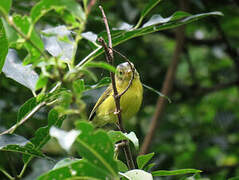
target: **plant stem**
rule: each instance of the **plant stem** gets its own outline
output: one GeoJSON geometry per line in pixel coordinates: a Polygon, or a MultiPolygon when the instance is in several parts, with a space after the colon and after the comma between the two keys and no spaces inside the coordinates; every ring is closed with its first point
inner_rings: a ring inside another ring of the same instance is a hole
{"type": "MultiPolygon", "coordinates": [[[[108,40],[109,48],[107,46],[103,38],[100,38],[98,39],[99,41],[102,45],[105,51],[106,58],[107,62],[111,65],[113,65],[113,54],[112,45],[112,41],[108,24],[107,19],[104,12],[103,8],[100,5],[99,7],[102,13],[103,18],[107,33],[108,36],[108,40]]],[[[112,81],[112,86],[113,90],[116,109],[118,119],[119,127],[118,127],[120,131],[125,132],[125,130],[123,126],[121,113],[120,104],[120,99],[121,95],[119,95],[117,90],[116,85],[115,77],[113,72],[110,72],[110,76],[112,81]]],[[[125,146],[122,147],[122,148],[124,152],[129,169],[134,169],[135,167],[130,148],[128,141],[125,141],[125,146]]],[[[132,80],[130,84],[129,82],[129,87],[132,82],[132,80]]],[[[128,89],[127,87],[127,89],[126,92],[128,89]]]]}
{"type": "Polygon", "coordinates": [[[5,169],[0,168],[0,171],[11,180],[14,180],[14,176],[13,178],[9,173],[4,170],[5,169]]]}

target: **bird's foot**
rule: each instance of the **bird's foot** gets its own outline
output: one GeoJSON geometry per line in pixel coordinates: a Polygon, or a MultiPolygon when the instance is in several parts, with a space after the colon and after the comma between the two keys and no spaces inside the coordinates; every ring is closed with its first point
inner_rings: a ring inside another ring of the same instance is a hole
{"type": "Polygon", "coordinates": [[[115,110],[114,115],[118,115],[121,111],[122,110],[117,110],[119,111],[115,110]]]}

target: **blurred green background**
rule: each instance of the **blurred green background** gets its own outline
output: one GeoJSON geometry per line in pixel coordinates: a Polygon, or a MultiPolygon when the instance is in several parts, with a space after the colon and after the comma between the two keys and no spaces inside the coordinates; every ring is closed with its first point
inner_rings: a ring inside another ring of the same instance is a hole
{"type": "MultiPolygon", "coordinates": [[[[157,164],[155,169],[166,169],[195,168],[203,171],[201,177],[208,179],[224,180],[239,175],[239,109],[239,94],[238,90],[239,78],[239,5],[237,0],[187,0],[187,13],[196,14],[213,11],[221,11],[225,16],[215,18],[210,17],[188,24],[185,28],[185,39],[180,56],[180,61],[177,68],[172,90],[169,96],[173,103],[166,103],[163,114],[158,119],[158,125],[149,150],[156,153],[152,161],[157,164]]],[[[176,44],[175,35],[176,29],[156,33],[133,39],[116,47],[116,49],[127,56],[134,64],[140,74],[143,83],[160,91],[167,71],[171,64],[176,44]]],[[[104,26],[98,6],[100,3],[104,8],[111,28],[117,27],[122,23],[136,24],[142,10],[147,2],[146,0],[130,0],[114,1],[107,0],[98,2],[93,6],[89,16],[85,31],[91,31],[97,34],[104,30],[104,26]]],[[[1,74],[0,79],[0,131],[5,130],[15,123],[18,108],[33,95],[29,90],[1,74]]],[[[135,131],[142,145],[144,138],[148,132],[150,123],[153,115],[156,110],[157,95],[145,88],[143,104],[139,113],[130,121],[125,124],[127,131],[135,131]]],[[[15,132],[30,138],[36,129],[46,124],[47,109],[42,109],[29,121],[15,132]]],[[[156,7],[152,11],[148,17],[153,14],[159,14],[163,17],[167,17],[181,9],[178,0],[164,0],[156,7]]],[[[32,0],[14,0],[11,13],[29,14],[29,9],[38,1],[32,0]]],[[[0,152],[0,164],[8,169],[21,167],[22,162],[18,159],[21,155],[5,156],[5,152],[0,152]]],[[[31,174],[45,171],[51,167],[51,163],[47,163],[42,160],[34,160],[29,170],[25,179],[32,179],[31,174]]],[[[44,148],[45,152],[57,158],[67,155],[51,142],[44,148]]],[[[41,20],[42,24],[61,25],[56,13],[52,11],[41,20]]],[[[77,54],[79,61],[92,50],[81,40],[77,54]]],[[[106,70],[96,70],[97,76],[101,78],[108,74],[106,70]]],[[[86,98],[87,115],[94,100],[86,98]]],[[[100,96],[100,90],[92,92],[94,96],[100,96]]],[[[65,127],[71,127],[71,121],[65,121],[65,127]]],[[[116,64],[122,62],[121,58],[116,55],[116,64]]],[[[103,54],[95,60],[104,60],[103,54]]],[[[175,179],[174,176],[160,179],[175,179]]],[[[4,175],[0,174],[0,179],[5,179],[4,175]]]]}

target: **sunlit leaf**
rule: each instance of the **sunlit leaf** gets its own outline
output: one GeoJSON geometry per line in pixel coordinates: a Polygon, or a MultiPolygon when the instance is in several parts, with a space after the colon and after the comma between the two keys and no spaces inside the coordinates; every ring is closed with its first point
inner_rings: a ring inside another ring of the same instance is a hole
{"type": "Polygon", "coordinates": [[[17,55],[16,51],[12,49],[9,49],[6,59],[5,63],[2,70],[6,76],[12,79],[25,86],[31,90],[34,91],[35,89],[36,83],[38,79],[38,75],[33,69],[32,71],[31,65],[28,65],[24,66],[21,62],[17,55]]]}
{"type": "Polygon", "coordinates": [[[46,29],[42,31],[43,33],[42,37],[44,44],[45,49],[53,56],[55,57],[59,57],[62,60],[66,62],[70,62],[72,60],[74,53],[74,40],[71,35],[71,31],[70,31],[65,27],[67,26],[57,26],[57,27],[46,29]],[[66,39],[64,42],[63,39],[66,38],[66,39]]]}
{"type": "Polygon", "coordinates": [[[3,67],[8,51],[8,42],[5,31],[1,18],[0,20],[0,45],[1,43],[0,50],[0,74],[1,72],[3,67]]]}
{"type": "Polygon", "coordinates": [[[69,151],[72,145],[77,137],[80,133],[80,131],[72,130],[68,132],[65,131],[57,128],[53,126],[53,127],[50,128],[50,134],[51,136],[56,138],[61,146],[61,147],[67,151],[69,151]]]}
{"type": "Polygon", "coordinates": [[[137,169],[133,169],[135,170],[131,170],[121,174],[125,176],[124,177],[123,179],[138,180],[143,180],[141,179],[148,180],[153,180],[153,178],[152,174],[149,173],[145,171],[137,169]]]}

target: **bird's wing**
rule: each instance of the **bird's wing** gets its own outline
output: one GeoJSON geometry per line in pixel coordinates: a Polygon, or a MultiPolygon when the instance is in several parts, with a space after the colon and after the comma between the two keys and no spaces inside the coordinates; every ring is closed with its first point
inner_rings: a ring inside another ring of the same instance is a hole
{"type": "Polygon", "coordinates": [[[89,119],[90,121],[93,120],[94,116],[95,118],[96,112],[98,108],[110,95],[112,91],[112,85],[110,85],[104,92],[98,100],[95,105],[90,114],[89,119]]]}

